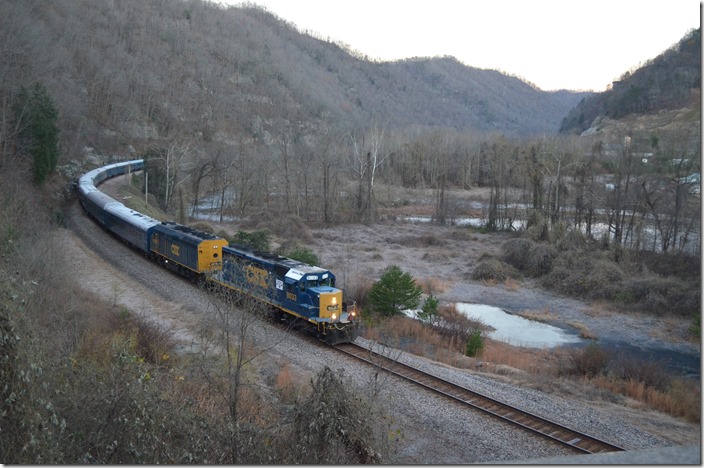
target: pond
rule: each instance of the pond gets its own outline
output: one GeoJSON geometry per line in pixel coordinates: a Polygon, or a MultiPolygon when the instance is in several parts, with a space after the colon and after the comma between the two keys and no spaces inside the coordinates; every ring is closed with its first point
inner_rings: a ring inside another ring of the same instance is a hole
{"type": "Polygon", "coordinates": [[[499,308],[481,304],[457,303],[456,307],[458,311],[469,318],[479,321],[494,328],[494,331],[487,333],[489,338],[516,346],[536,348],[551,348],[569,344],[581,344],[587,341],[574,334],[570,333],[560,328],[514,315],[510,314],[499,308]]]}

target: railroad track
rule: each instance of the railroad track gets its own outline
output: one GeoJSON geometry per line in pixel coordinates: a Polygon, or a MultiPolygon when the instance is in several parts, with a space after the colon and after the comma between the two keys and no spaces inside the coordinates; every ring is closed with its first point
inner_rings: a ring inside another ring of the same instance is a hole
{"type": "Polygon", "coordinates": [[[581,452],[590,454],[597,453],[620,451],[624,449],[591,436],[576,431],[465,388],[409,366],[383,355],[351,343],[337,344],[334,348],[341,352],[381,368],[391,373],[463,404],[490,414],[535,433],[581,452]]]}

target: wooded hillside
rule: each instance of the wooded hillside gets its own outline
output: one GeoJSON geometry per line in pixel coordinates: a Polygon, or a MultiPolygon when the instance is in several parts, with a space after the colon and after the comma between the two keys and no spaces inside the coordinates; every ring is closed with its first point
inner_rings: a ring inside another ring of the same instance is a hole
{"type": "Polygon", "coordinates": [[[410,126],[447,127],[465,131],[493,131],[516,135],[555,133],[563,116],[586,94],[567,92],[544,92],[516,78],[493,71],[468,67],[451,58],[422,58],[390,63],[372,62],[341,46],[303,34],[291,25],[258,7],[228,8],[199,1],[104,1],[74,0],[12,2],[7,0],[0,1],[0,35],[3,43],[0,74],[0,91],[10,101],[22,85],[41,80],[59,105],[67,148],[78,149],[88,141],[97,146],[106,135],[133,144],[137,140],[168,136],[173,133],[198,136],[205,140],[261,135],[261,123],[275,116],[310,122],[320,119],[351,128],[368,125],[372,119],[391,129],[410,126]]]}
{"type": "Polygon", "coordinates": [[[701,89],[701,28],[692,31],[672,47],[633,72],[626,72],[609,90],[586,97],[566,116],[561,125],[560,133],[580,133],[589,128],[597,117],[607,117],[613,119],[619,119],[631,114],[653,113],[663,110],[678,109],[684,107],[700,95],[694,91],[701,89]]]}

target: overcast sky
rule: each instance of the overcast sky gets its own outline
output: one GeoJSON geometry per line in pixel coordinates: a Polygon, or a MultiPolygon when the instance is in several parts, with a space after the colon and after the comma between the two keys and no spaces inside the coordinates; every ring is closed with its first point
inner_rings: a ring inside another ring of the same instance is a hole
{"type": "MultiPolygon", "coordinates": [[[[451,55],[470,66],[501,71],[528,80],[544,90],[564,89],[602,91],[625,72],[658,55],[681,39],[689,30],[700,26],[700,0],[356,0],[250,0],[303,30],[345,44],[373,59],[390,60],[414,57],[451,55]]],[[[242,0],[217,0],[223,3],[240,5],[242,0]]]]}

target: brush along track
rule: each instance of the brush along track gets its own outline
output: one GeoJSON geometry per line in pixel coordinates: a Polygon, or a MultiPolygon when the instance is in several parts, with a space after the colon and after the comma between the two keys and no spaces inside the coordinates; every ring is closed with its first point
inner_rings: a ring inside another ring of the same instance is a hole
{"type": "Polygon", "coordinates": [[[490,414],[547,438],[582,452],[591,454],[605,452],[623,451],[624,449],[571,429],[493,399],[414,368],[360,346],[350,343],[333,346],[339,351],[371,364],[428,389],[462,403],[490,414]]]}

